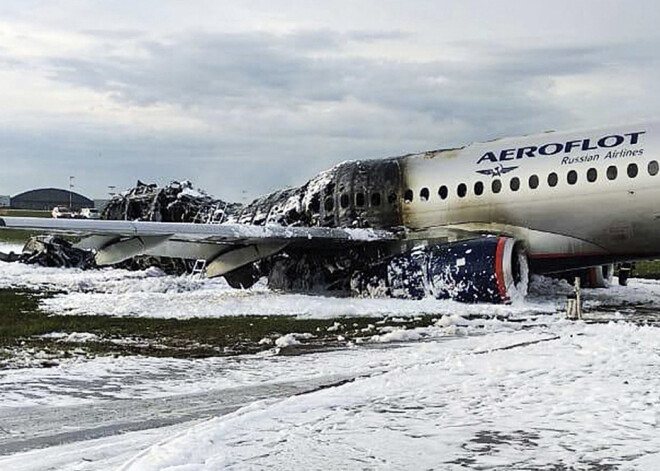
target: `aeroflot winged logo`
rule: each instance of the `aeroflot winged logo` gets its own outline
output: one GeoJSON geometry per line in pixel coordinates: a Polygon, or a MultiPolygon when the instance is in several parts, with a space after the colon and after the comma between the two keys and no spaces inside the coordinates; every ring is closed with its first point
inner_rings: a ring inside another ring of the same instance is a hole
{"type": "Polygon", "coordinates": [[[477,170],[476,172],[485,175],[494,177],[498,177],[510,172],[518,168],[518,166],[505,167],[501,164],[498,165],[500,166],[490,169],[477,170]]]}
{"type": "Polygon", "coordinates": [[[545,143],[539,146],[533,145],[515,148],[502,149],[497,152],[491,151],[486,152],[478,159],[477,164],[499,164],[494,168],[476,171],[484,175],[499,176],[514,170],[518,166],[511,166],[505,167],[502,162],[518,160],[525,158],[531,158],[561,154],[565,155],[560,162],[562,165],[599,160],[602,152],[608,151],[602,158],[607,159],[640,155],[644,152],[642,148],[629,149],[628,146],[640,146],[641,137],[647,131],[640,131],[622,134],[610,134],[597,138],[587,138],[574,140],[545,143]],[[570,154],[582,153],[574,157],[570,154]]]}

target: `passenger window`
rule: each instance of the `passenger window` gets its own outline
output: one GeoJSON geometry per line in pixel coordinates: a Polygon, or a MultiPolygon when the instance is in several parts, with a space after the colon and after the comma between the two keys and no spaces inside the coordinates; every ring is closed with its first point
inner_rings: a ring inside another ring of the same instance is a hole
{"type": "Polygon", "coordinates": [[[570,185],[574,185],[577,181],[578,177],[577,172],[574,170],[572,170],[568,172],[567,177],[567,181],[570,185]]]}
{"type": "Polygon", "coordinates": [[[422,189],[420,192],[420,197],[421,201],[428,201],[430,193],[428,188],[422,188],[422,189]]]}
{"type": "Polygon", "coordinates": [[[529,185],[530,189],[536,189],[539,185],[539,179],[537,175],[531,175],[529,179],[529,185]]]}
{"type": "Polygon", "coordinates": [[[627,170],[627,175],[631,178],[635,178],[638,174],[638,166],[634,163],[632,163],[628,165],[627,170]]]}
{"type": "Polygon", "coordinates": [[[443,200],[445,200],[448,196],[448,188],[444,185],[439,188],[438,193],[439,197],[443,200]]]}
{"type": "Polygon", "coordinates": [[[475,195],[479,196],[483,194],[484,190],[484,186],[482,182],[480,181],[479,181],[474,184],[474,191],[475,195]]]}
{"type": "Polygon", "coordinates": [[[312,198],[309,208],[314,213],[318,213],[320,210],[320,198],[318,194],[315,194],[312,198]]]}
{"type": "Polygon", "coordinates": [[[346,208],[349,206],[349,202],[350,200],[348,194],[345,194],[345,193],[341,195],[340,199],[340,203],[341,207],[345,209],[346,208]]]}
{"type": "Polygon", "coordinates": [[[467,192],[467,188],[466,184],[462,183],[458,185],[457,190],[457,195],[462,198],[466,196],[467,192]]]}
{"type": "Polygon", "coordinates": [[[356,206],[359,207],[363,207],[365,204],[365,196],[363,192],[358,192],[356,195],[355,200],[356,206]]]}
{"type": "Polygon", "coordinates": [[[330,212],[333,211],[334,207],[334,200],[332,196],[330,196],[325,199],[324,206],[326,212],[330,212]]]}
{"type": "Polygon", "coordinates": [[[397,200],[397,194],[394,192],[390,192],[388,196],[388,202],[391,204],[395,204],[397,200]]]}
{"type": "Polygon", "coordinates": [[[377,192],[371,194],[371,205],[375,207],[376,206],[380,206],[381,202],[381,194],[377,192]]]}
{"type": "Polygon", "coordinates": [[[520,181],[518,177],[515,177],[510,180],[510,189],[513,191],[518,191],[520,187],[520,181]]]}
{"type": "Polygon", "coordinates": [[[597,170],[594,168],[590,168],[587,172],[587,181],[592,183],[596,181],[597,179],[597,170]]]}
{"type": "Polygon", "coordinates": [[[660,167],[657,161],[650,161],[648,165],[648,171],[651,176],[653,176],[657,175],[660,169],[660,167]]]}
{"type": "Polygon", "coordinates": [[[553,172],[548,175],[547,183],[548,182],[549,187],[555,187],[558,183],[558,177],[556,173],[553,172]]]}
{"type": "Polygon", "coordinates": [[[413,192],[411,189],[407,189],[404,194],[404,202],[407,203],[411,203],[413,200],[413,192]]]}
{"type": "Polygon", "coordinates": [[[608,179],[610,180],[614,180],[616,179],[618,174],[617,167],[615,166],[611,166],[607,168],[606,174],[608,179]]]}
{"type": "Polygon", "coordinates": [[[502,184],[500,180],[498,179],[496,179],[492,181],[491,188],[492,192],[496,194],[500,192],[502,187],[502,184]]]}

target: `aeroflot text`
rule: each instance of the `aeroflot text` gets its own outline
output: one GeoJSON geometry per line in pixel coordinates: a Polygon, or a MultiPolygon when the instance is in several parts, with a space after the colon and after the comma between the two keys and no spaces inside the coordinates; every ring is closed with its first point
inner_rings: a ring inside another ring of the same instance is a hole
{"type": "Polygon", "coordinates": [[[492,162],[497,162],[508,161],[525,157],[547,156],[554,155],[561,153],[569,153],[575,150],[584,151],[588,151],[603,148],[614,148],[623,145],[635,145],[639,144],[641,135],[645,134],[645,131],[631,133],[606,135],[594,141],[590,138],[586,138],[581,140],[573,140],[562,143],[560,142],[553,142],[538,146],[530,146],[501,150],[498,155],[494,152],[487,152],[476,162],[479,164],[485,161],[492,162]]]}

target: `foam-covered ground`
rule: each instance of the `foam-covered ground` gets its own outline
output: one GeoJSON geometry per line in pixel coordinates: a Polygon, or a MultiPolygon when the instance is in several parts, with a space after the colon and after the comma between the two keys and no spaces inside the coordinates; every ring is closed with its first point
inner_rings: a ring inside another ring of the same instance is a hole
{"type": "MultiPolygon", "coordinates": [[[[65,314],[171,318],[216,317],[242,315],[294,315],[307,318],[326,318],[360,316],[414,316],[419,314],[508,316],[523,315],[533,312],[552,313],[564,305],[564,295],[571,291],[569,284],[535,276],[530,283],[530,291],[525,300],[508,305],[463,304],[447,300],[426,299],[417,301],[392,299],[331,298],[311,295],[279,293],[269,290],[262,281],[249,290],[235,290],[229,287],[223,279],[198,279],[187,276],[169,276],[156,269],[134,272],[109,268],[86,271],[75,269],[47,268],[17,263],[1,263],[0,268],[0,289],[7,287],[54,290],[61,293],[41,301],[41,309],[56,316],[65,314]]],[[[660,285],[653,280],[631,280],[629,287],[624,288],[614,285],[608,290],[584,290],[588,307],[604,302],[624,300],[635,303],[660,302],[660,285]]]]}
{"type": "Polygon", "coordinates": [[[51,458],[57,469],[105,469],[107,462],[92,451],[103,447],[105,458],[123,457],[112,463],[128,470],[300,469],[654,469],[660,457],[660,394],[659,362],[660,337],[656,328],[622,323],[588,325],[558,319],[543,326],[515,330],[510,327],[445,336],[430,342],[404,344],[394,348],[356,347],[339,351],[291,357],[259,357],[199,360],[124,359],[118,363],[96,358],[85,365],[66,365],[52,370],[30,369],[12,371],[5,380],[0,403],[13,409],[29,404],[62,405],[75,400],[98,404],[115,399],[181,394],[217,388],[230,391],[256,384],[345,375],[351,382],[282,399],[268,399],[250,403],[230,414],[162,430],[160,437],[140,431],[111,437],[80,444],[77,454],[70,444],[0,457],[0,469],[48,469],[51,458]],[[134,456],[127,456],[123,444],[128,444],[134,456]]]}
{"type": "Polygon", "coordinates": [[[549,332],[494,334],[487,338],[473,337],[457,343],[445,342],[421,345],[402,354],[397,365],[344,385],[279,401],[255,403],[228,416],[216,418],[194,426],[145,450],[125,465],[125,470],[278,469],[594,469],[656,469],[660,459],[660,403],[657,353],[660,345],[657,329],[627,325],[557,325],[549,332]],[[529,345],[524,343],[556,337],[560,338],[529,345]],[[488,351],[517,344],[521,346],[488,351]]]}
{"type": "MultiPolygon", "coordinates": [[[[223,279],[194,279],[187,276],[168,276],[156,269],[134,272],[109,268],[100,270],[59,269],[14,263],[0,265],[0,287],[19,287],[33,289],[49,289],[62,292],[41,302],[41,309],[52,314],[63,314],[174,318],[213,317],[240,315],[292,315],[311,318],[329,318],[351,316],[382,316],[386,315],[413,316],[423,313],[432,314],[470,314],[508,315],[532,311],[553,312],[556,306],[553,301],[542,297],[549,287],[537,283],[533,287],[540,295],[528,297],[524,302],[508,306],[472,305],[429,299],[418,301],[387,299],[331,298],[299,294],[274,293],[261,282],[249,290],[235,290],[229,287],[223,279]]],[[[0,244],[0,251],[9,251],[9,247],[0,244]]]]}
{"type": "Polygon", "coordinates": [[[39,426],[40,410],[54,417],[80,405],[113,407],[126,401],[184,397],[191,394],[234,392],[262,385],[325,380],[336,385],[288,397],[246,401],[236,412],[161,428],[157,434],[147,431],[134,432],[0,456],[0,469],[24,470],[53,469],[197,470],[226,469],[492,469],[546,470],[557,469],[656,469],[660,459],[660,374],[660,333],[656,327],[628,324],[626,306],[632,303],[660,312],[660,283],[633,279],[628,287],[584,291],[587,307],[612,323],[567,322],[557,310],[570,290],[568,284],[540,277],[533,279],[527,300],[511,306],[467,305],[435,300],[341,299],[273,293],[262,285],[246,292],[232,290],[221,281],[164,276],[159,271],[127,272],[113,269],[86,272],[0,263],[0,287],[52,288],[64,293],[43,301],[42,307],[54,314],[183,317],[249,314],[297,315],[305,317],[369,316],[397,316],[403,319],[423,312],[438,314],[432,326],[409,330],[395,326],[377,327],[364,343],[339,350],[295,356],[277,356],[274,351],[258,355],[197,360],[132,357],[116,358],[70,359],[53,368],[24,368],[0,371],[0,415],[11,417],[26,410],[35,422],[19,430],[0,422],[0,448],[12,438],[39,426]],[[483,314],[483,319],[467,320],[472,314],[483,314]]]}
{"type": "Polygon", "coordinates": [[[24,245],[23,243],[14,243],[2,241],[0,241],[0,251],[6,253],[14,252],[15,253],[21,253],[24,245]]]}
{"type": "MultiPolygon", "coordinates": [[[[0,263],[0,288],[10,287],[36,289],[51,289],[61,293],[41,301],[41,309],[54,315],[66,314],[172,318],[215,317],[242,315],[294,315],[307,318],[328,318],[358,316],[413,316],[421,314],[507,316],[526,315],[532,312],[553,313],[564,304],[564,297],[572,288],[565,282],[534,276],[527,297],[510,305],[466,304],[428,299],[418,301],[387,299],[331,298],[320,296],[272,292],[261,281],[249,290],[234,290],[222,279],[200,279],[187,276],[169,276],[156,269],[134,272],[109,268],[85,271],[76,269],[47,268],[17,263],[0,263]]],[[[615,284],[608,290],[584,290],[588,308],[603,303],[624,301],[635,303],[660,302],[660,285],[653,280],[632,280],[629,287],[622,288],[615,284]]],[[[21,245],[0,243],[0,251],[20,251],[21,245]]]]}

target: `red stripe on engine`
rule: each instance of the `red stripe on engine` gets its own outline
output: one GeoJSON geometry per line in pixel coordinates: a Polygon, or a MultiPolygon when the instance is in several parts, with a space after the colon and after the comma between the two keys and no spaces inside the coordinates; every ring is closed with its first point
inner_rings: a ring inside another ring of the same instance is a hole
{"type": "Polygon", "coordinates": [[[501,297],[502,301],[507,301],[507,296],[506,289],[503,266],[503,262],[504,250],[507,239],[501,236],[498,241],[496,250],[495,259],[495,268],[496,280],[499,293],[501,297]]]}

